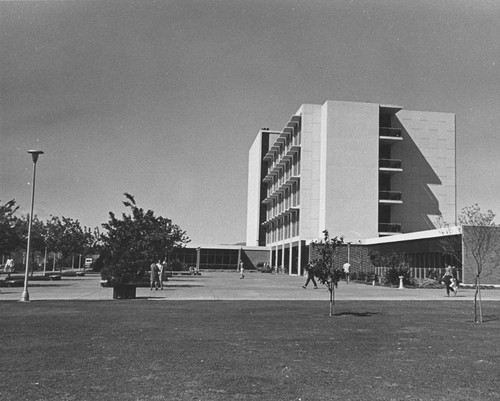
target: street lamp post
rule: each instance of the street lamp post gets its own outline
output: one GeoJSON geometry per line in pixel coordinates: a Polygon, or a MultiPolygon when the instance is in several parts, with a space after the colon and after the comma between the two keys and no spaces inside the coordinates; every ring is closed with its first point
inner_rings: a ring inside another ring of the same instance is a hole
{"type": "Polygon", "coordinates": [[[35,185],[36,169],[36,165],[39,155],[45,153],[40,150],[29,150],[28,153],[30,153],[32,157],[33,165],[32,193],[31,200],[31,209],[29,217],[28,233],[27,246],[27,251],[26,264],[24,285],[24,289],[22,295],[21,302],[29,302],[28,281],[29,263],[31,235],[33,212],[34,205],[35,185]]]}

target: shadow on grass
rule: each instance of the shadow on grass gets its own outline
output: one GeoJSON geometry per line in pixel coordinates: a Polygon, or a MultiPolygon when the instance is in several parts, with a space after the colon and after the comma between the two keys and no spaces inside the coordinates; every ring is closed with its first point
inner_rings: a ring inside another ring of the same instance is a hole
{"type": "Polygon", "coordinates": [[[6,288],[1,288],[0,291],[0,295],[15,294],[19,294],[19,291],[11,290],[10,292],[8,289],[13,287],[8,287],[6,288]]]}
{"type": "Polygon", "coordinates": [[[35,284],[30,282],[29,286],[30,288],[33,287],[68,287],[72,284],[55,284],[57,283],[51,284],[35,284]]]}
{"type": "Polygon", "coordinates": [[[170,290],[174,290],[177,288],[189,288],[204,287],[204,285],[202,284],[182,284],[178,285],[169,285],[163,286],[170,290]]]}
{"type": "Polygon", "coordinates": [[[489,322],[496,321],[500,320],[500,318],[498,316],[488,315],[483,315],[483,323],[487,323],[489,322]]]}
{"type": "Polygon", "coordinates": [[[172,282],[187,282],[185,281],[191,282],[194,280],[196,280],[198,276],[189,276],[185,278],[169,278],[169,280],[165,280],[165,281],[172,282]]]}
{"type": "Polygon", "coordinates": [[[379,312],[343,312],[341,313],[335,313],[334,316],[343,316],[348,315],[360,317],[368,317],[380,314],[379,312]]]}

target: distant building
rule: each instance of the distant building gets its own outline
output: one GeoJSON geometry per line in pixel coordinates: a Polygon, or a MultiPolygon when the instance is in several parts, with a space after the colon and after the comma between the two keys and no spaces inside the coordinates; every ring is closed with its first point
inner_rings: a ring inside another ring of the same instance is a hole
{"type": "Polygon", "coordinates": [[[456,222],[455,114],[450,113],[411,111],[398,106],[358,102],[328,101],[323,104],[303,104],[281,131],[263,129],[259,131],[249,152],[247,220],[246,246],[264,246],[270,249],[271,265],[282,266],[292,274],[300,274],[309,257],[309,243],[323,237],[322,231],[327,228],[332,236],[344,235],[346,242],[360,242],[367,239],[435,229],[439,218],[449,223],[456,222]]]}
{"type": "Polygon", "coordinates": [[[246,270],[252,270],[257,269],[265,264],[269,262],[269,249],[261,247],[251,247],[239,245],[197,245],[189,244],[188,246],[176,249],[170,253],[169,258],[171,262],[178,261],[186,267],[195,267],[201,271],[238,271],[239,261],[242,260],[246,270]]]}

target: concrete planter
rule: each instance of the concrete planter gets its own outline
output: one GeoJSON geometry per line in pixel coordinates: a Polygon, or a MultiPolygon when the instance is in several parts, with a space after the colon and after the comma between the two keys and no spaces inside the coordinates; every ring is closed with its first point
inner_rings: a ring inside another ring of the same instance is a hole
{"type": "Polygon", "coordinates": [[[135,284],[121,284],[123,285],[114,286],[113,289],[113,299],[135,299],[136,297],[136,291],[137,285],[135,284]]]}

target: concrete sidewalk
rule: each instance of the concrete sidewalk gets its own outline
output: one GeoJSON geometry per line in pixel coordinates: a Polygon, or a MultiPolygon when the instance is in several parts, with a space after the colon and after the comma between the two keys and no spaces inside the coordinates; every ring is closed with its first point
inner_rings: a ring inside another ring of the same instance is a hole
{"type": "MultiPolygon", "coordinates": [[[[138,299],[163,300],[303,300],[328,300],[327,288],[323,286],[315,290],[311,283],[307,289],[302,288],[306,278],[283,275],[265,274],[257,272],[247,274],[244,280],[236,273],[220,273],[210,272],[197,276],[183,276],[171,278],[164,283],[164,290],[152,291],[148,288],[137,288],[138,299]]],[[[474,301],[474,290],[469,288],[460,288],[457,296],[446,297],[445,289],[399,289],[364,284],[340,282],[335,292],[335,300],[362,300],[427,301],[431,300],[464,301],[474,301]]],[[[33,281],[29,283],[30,301],[47,300],[112,300],[112,289],[100,287],[100,275],[88,275],[84,277],[63,277],[61,281],[33,281]]],[[[0,292],[0,301],[20,301],[24,287],[1,287],[0,292]]],[[[483,301],[500,301],[500,289],[488,289],[481,292],[483,301]]]]}

